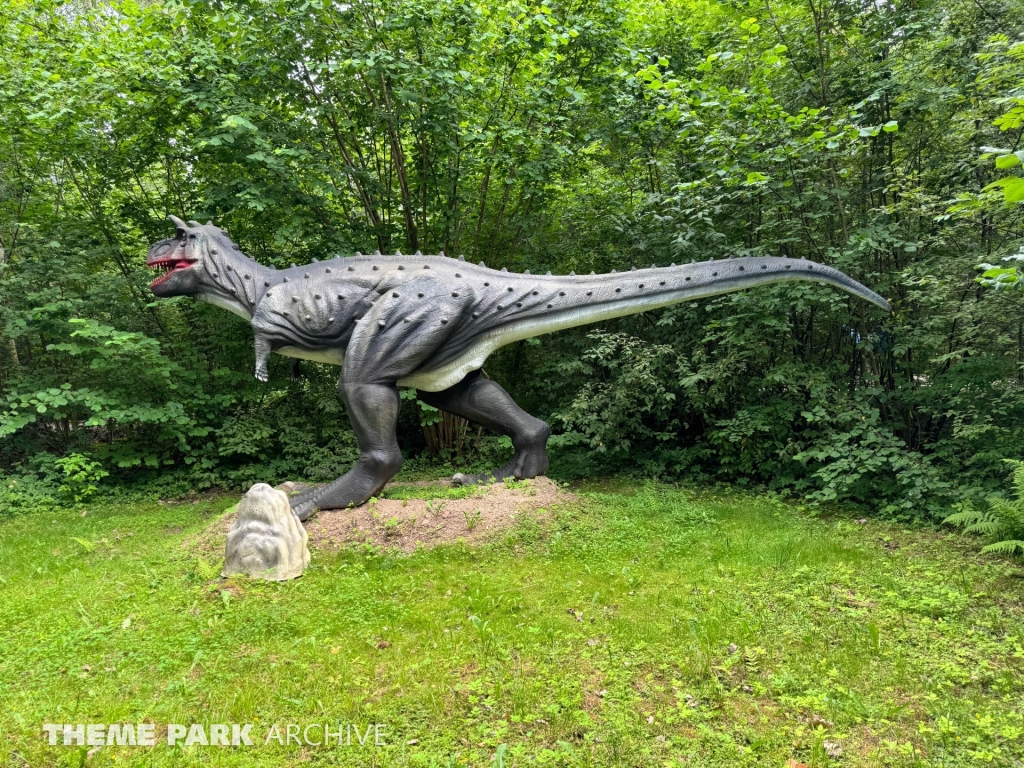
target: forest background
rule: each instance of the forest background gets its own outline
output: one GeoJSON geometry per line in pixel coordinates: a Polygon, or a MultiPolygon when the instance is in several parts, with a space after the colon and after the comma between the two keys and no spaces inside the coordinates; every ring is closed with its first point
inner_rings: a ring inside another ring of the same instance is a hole
{"type": "MultiPolygon", "coordinates": [[[[795,283],[722,296],[511,345],[490,358],[485,371],[555,429],[553,470],[563,477],[627,472],[666,479],[765,487],[822,503],[847,502],[899,517],[939,516],[1004,489],[1008,459],[1024,459],[1024,312],[1012,260],[1023,240],[1019,146],[1024,108],[1024,8],[1018,0],[546,0],[539,2],[456,0],[71,2],[6,0],[0,20],[0,514],[83,501],[91,494],[125,488],[160,494],[292,479],[327,480],[342,473],[357,451],[335,389],[337,369],[303,362],[298,378],[276,357],[268,385],[253,379],[252,333],[245,323],[215,308],[180,299],[154,302],[144,261],[147,245],[172,233],[166,215],[218,223],[257,261],[278,266],[373,251],[449,253],[514,271],[581,273],[744,255],[782,255],[831,264],[893,301],[892,316],[821,284],[795,283]],[[987,285],[978,282],[980,264],[995,265],[987,285]]],[[[459,464],[497,461],[506,444],[421,405],[407,392],[401,439],[407,457],[459,464]]]]}

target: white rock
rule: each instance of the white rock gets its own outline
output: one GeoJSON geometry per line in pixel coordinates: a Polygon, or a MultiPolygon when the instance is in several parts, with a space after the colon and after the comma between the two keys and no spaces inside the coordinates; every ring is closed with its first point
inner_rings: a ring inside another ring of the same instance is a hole
{"type": "Polygon", "coordinates": [[[261,483],[251,487],[237,506],[237,518],[228,534],[223,576],[242,574],[252,577],[275,581],[284,581],[301,576],[310,561],[307,532],[292,510],[286,493],[261,483]]]}

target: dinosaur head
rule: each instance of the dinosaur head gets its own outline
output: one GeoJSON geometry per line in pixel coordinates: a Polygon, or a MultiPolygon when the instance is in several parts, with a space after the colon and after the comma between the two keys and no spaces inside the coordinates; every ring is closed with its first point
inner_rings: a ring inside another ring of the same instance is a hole
{"type": "Polygon", "coordinates": [[[164,273],[150,284],[151,291],[158,297],[168,297],[181,295],[195,296],[209,290],[210,277],[218,272],[215,265],[216,255],[235,248],[224,232],[211,224],[203,225],[194,221],[186,223],[172,215],[168,217],[176,226],[175,237],[157,242],[148,251],[146,264],[152,269],[160,270],[164,273]]]}

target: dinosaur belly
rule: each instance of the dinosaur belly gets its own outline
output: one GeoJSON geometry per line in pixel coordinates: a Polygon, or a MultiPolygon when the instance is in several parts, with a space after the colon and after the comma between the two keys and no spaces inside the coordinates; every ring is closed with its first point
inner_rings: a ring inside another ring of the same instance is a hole
{"type": "MultiPolygon", "coordinates": [[[[418,371],[398,381],[398,386],[414,388],[432,392],[440,391],[460,381],[474,367],[470,366],[456,374],[457,378],[453,378],[453,372],[446,369],[434,371],[418,371]]],[[[331,350],[311,351],[291,346],[281,346],[274,351],[278,354],[287,357],[340,366],[344,364],[344,353],[339,350],[331,350]]]]}
{"type": "Polygon", "coordinates": [[[328,349],[313,351],[291,346],[282,346],[274,350],[278,354],[287,357],[322,363],[337,365],[342,365],[344,361],[344,354],[341,350],[328,349]]]}

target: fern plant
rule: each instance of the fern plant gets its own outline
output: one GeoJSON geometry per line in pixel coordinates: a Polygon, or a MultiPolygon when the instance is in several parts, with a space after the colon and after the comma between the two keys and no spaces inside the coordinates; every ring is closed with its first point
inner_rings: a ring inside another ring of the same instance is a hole
{"type": "Polygon", "coordinates": [[[1004,460],[1014,467],[1012,482],[1015,499],[1008,499],[993,497],[988,500],[988,508],[984,510],[965,505],[962,510],[945,518],[943,522],[959,526],[966,532],[979,534],[989,538],[992,542],[982,548],[982,552],[1005,554],[1024,554],[1024,461],[1010,460],[1004,460]]]}

